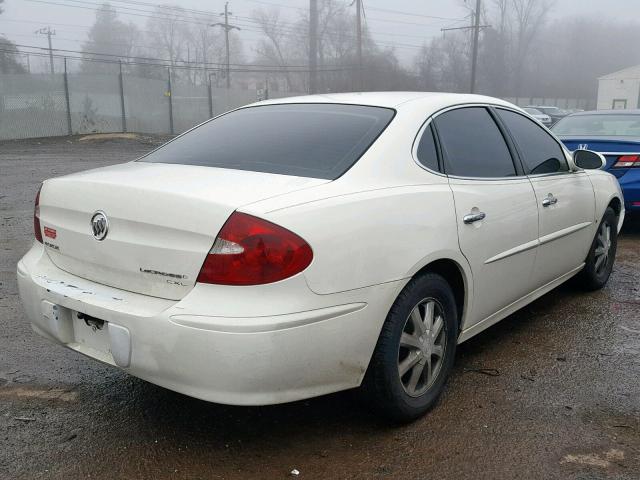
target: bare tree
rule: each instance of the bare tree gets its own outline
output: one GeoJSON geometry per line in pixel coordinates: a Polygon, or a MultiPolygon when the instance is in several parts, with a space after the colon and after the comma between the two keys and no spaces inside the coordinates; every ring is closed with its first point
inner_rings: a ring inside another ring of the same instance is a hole
{"type": "Polygon", "coordinates": [[[287,66],[290,61],[292,56],[289,50],[289,42],[287,36],[287,26],[285,22],[281,20],[279,9],[270,9],[269,11],[262,9],[255,11],[253,17],[257,21],[262,32],[266,38],[260,42],[257,48],[258,55],[270,63],[280,66],[281,67],[286,84],[287,91],[293,91],[293,84],[291,75],[287,66]]]}
{"type": "Polygon", "coordinates": [[[176,65],[183,60],[186,52],[186,47],[189,40],[189,30],[188,23],[185,22],[185,14],[184,10],[177,6],[159,5],[155,10],[153,15],[147,22],[148,42],[162,49],[171,66],[176,65]]]}
{"type": "Polygon", "coordinates": [[[551,0],[511,0],[510,5],[512,13],[513,29],[513,37],[514,45],[512,59],[514,67],[514,92],[516,96],[520,95],[523,88],[524,66],[526,63],[534,41],[543,26],[552,5],[551,0]]]}
{"type": "Polygon", "coordinates": [[[188,41],[193,50],[194,54],[193,60],[198,66],[202,66],[200,73],[201,83],[206,85],[209,81],[208,76],[212,67],[211,63],[217,63],[222,61],[223,45],[220,31],[209,26],[217,20],[212,16],[209,18],[198,17],[198,22],[194,24],[188,37],[188,41]]]}
{"type": "MultiPolygon", "coordinates": [[[[14,43],[10,41],[3,36],[0,35],[0,73],[24,73],[25,69],[18,60],[18,50],[14,43]]],[[[3,11],[1,5],[5,0],[0,0],[0,15],[3,11]]]]}

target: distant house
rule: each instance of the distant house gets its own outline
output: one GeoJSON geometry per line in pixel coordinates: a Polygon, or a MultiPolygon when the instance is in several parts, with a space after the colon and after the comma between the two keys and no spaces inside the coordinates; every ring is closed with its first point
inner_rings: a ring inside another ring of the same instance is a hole
{"type": "Polygon", "coordinates": [[[640,108],[640,65],[638,65],[608,74],[599,78],[597,105],[597,109],[633,109],[640,108]]]}

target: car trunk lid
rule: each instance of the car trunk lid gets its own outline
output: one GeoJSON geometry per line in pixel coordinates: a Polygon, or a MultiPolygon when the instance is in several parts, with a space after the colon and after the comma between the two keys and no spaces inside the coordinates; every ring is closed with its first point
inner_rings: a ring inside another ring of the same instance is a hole
{"type": "Polygon", "coordinates": [[[96,282],[134,292],[169,299],[180,299],[193,287],[202,264],[219,231],[232,212],[241,206],[278,195],[326,183],[320,179],[209,167],[154,163],[132,162],[48,180],[43,186],[40,201],[40,216],[46,250],[53,263],[64,271],[96,282]],[[108,221],[108,230],[104,240],[96,240],[90,221],[97,211],[103,211],[108,221]]]}

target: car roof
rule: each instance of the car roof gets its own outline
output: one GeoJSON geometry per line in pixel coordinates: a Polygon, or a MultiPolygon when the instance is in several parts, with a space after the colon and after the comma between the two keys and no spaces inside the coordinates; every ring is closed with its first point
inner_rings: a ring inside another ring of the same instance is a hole
{"type": "Polygon", "coordinates": [[[594,115],[613,115],[611,114],[620,115],[640,115],[640,109],[611,109],[607,110],[596,110],[573,113],[571,116],[594,115]]]}
{"type": "Polygon", "coordinates": [[[253,105],[283,104],[292,103],[327,103],[375,106],[398,109],[399,107],[411,105],[416,106],[417,104],[442,108],[442,105],[455,105],[469,103],[479,103],[499,105],[513,107],[513,105],[503,100],[481,95],[435,92],[359,92],[355,93],[333,93],[292,97],[275,99],[259,102],[253,105]]]}

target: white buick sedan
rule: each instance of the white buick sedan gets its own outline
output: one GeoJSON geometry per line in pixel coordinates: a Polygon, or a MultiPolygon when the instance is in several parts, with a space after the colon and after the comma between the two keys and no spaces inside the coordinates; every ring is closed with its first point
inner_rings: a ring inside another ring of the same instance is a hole
{"type": "Polygon", "coordinates": [[[312,96],[264,102],[232,111],[206,122],[135,161],[44,181],[35,201],[35,243],[17,266],[20,295],[34,331],[71,349],[159,385],[207,401],[240,405],[259,405],[293,401],[360,386],[376,409],[395,420],[406,421],[420,416],[435,403],[451,371],[458,345],[576,275],[584,289],[600,289],[608,280],[615,259],[617,234],[624,218],[623,197],[614,177],[600,170],[604,158],[585,149],[569,154],[552,134],[516,106],[490,97],[434,93],[368,93],[312,96]]]}

